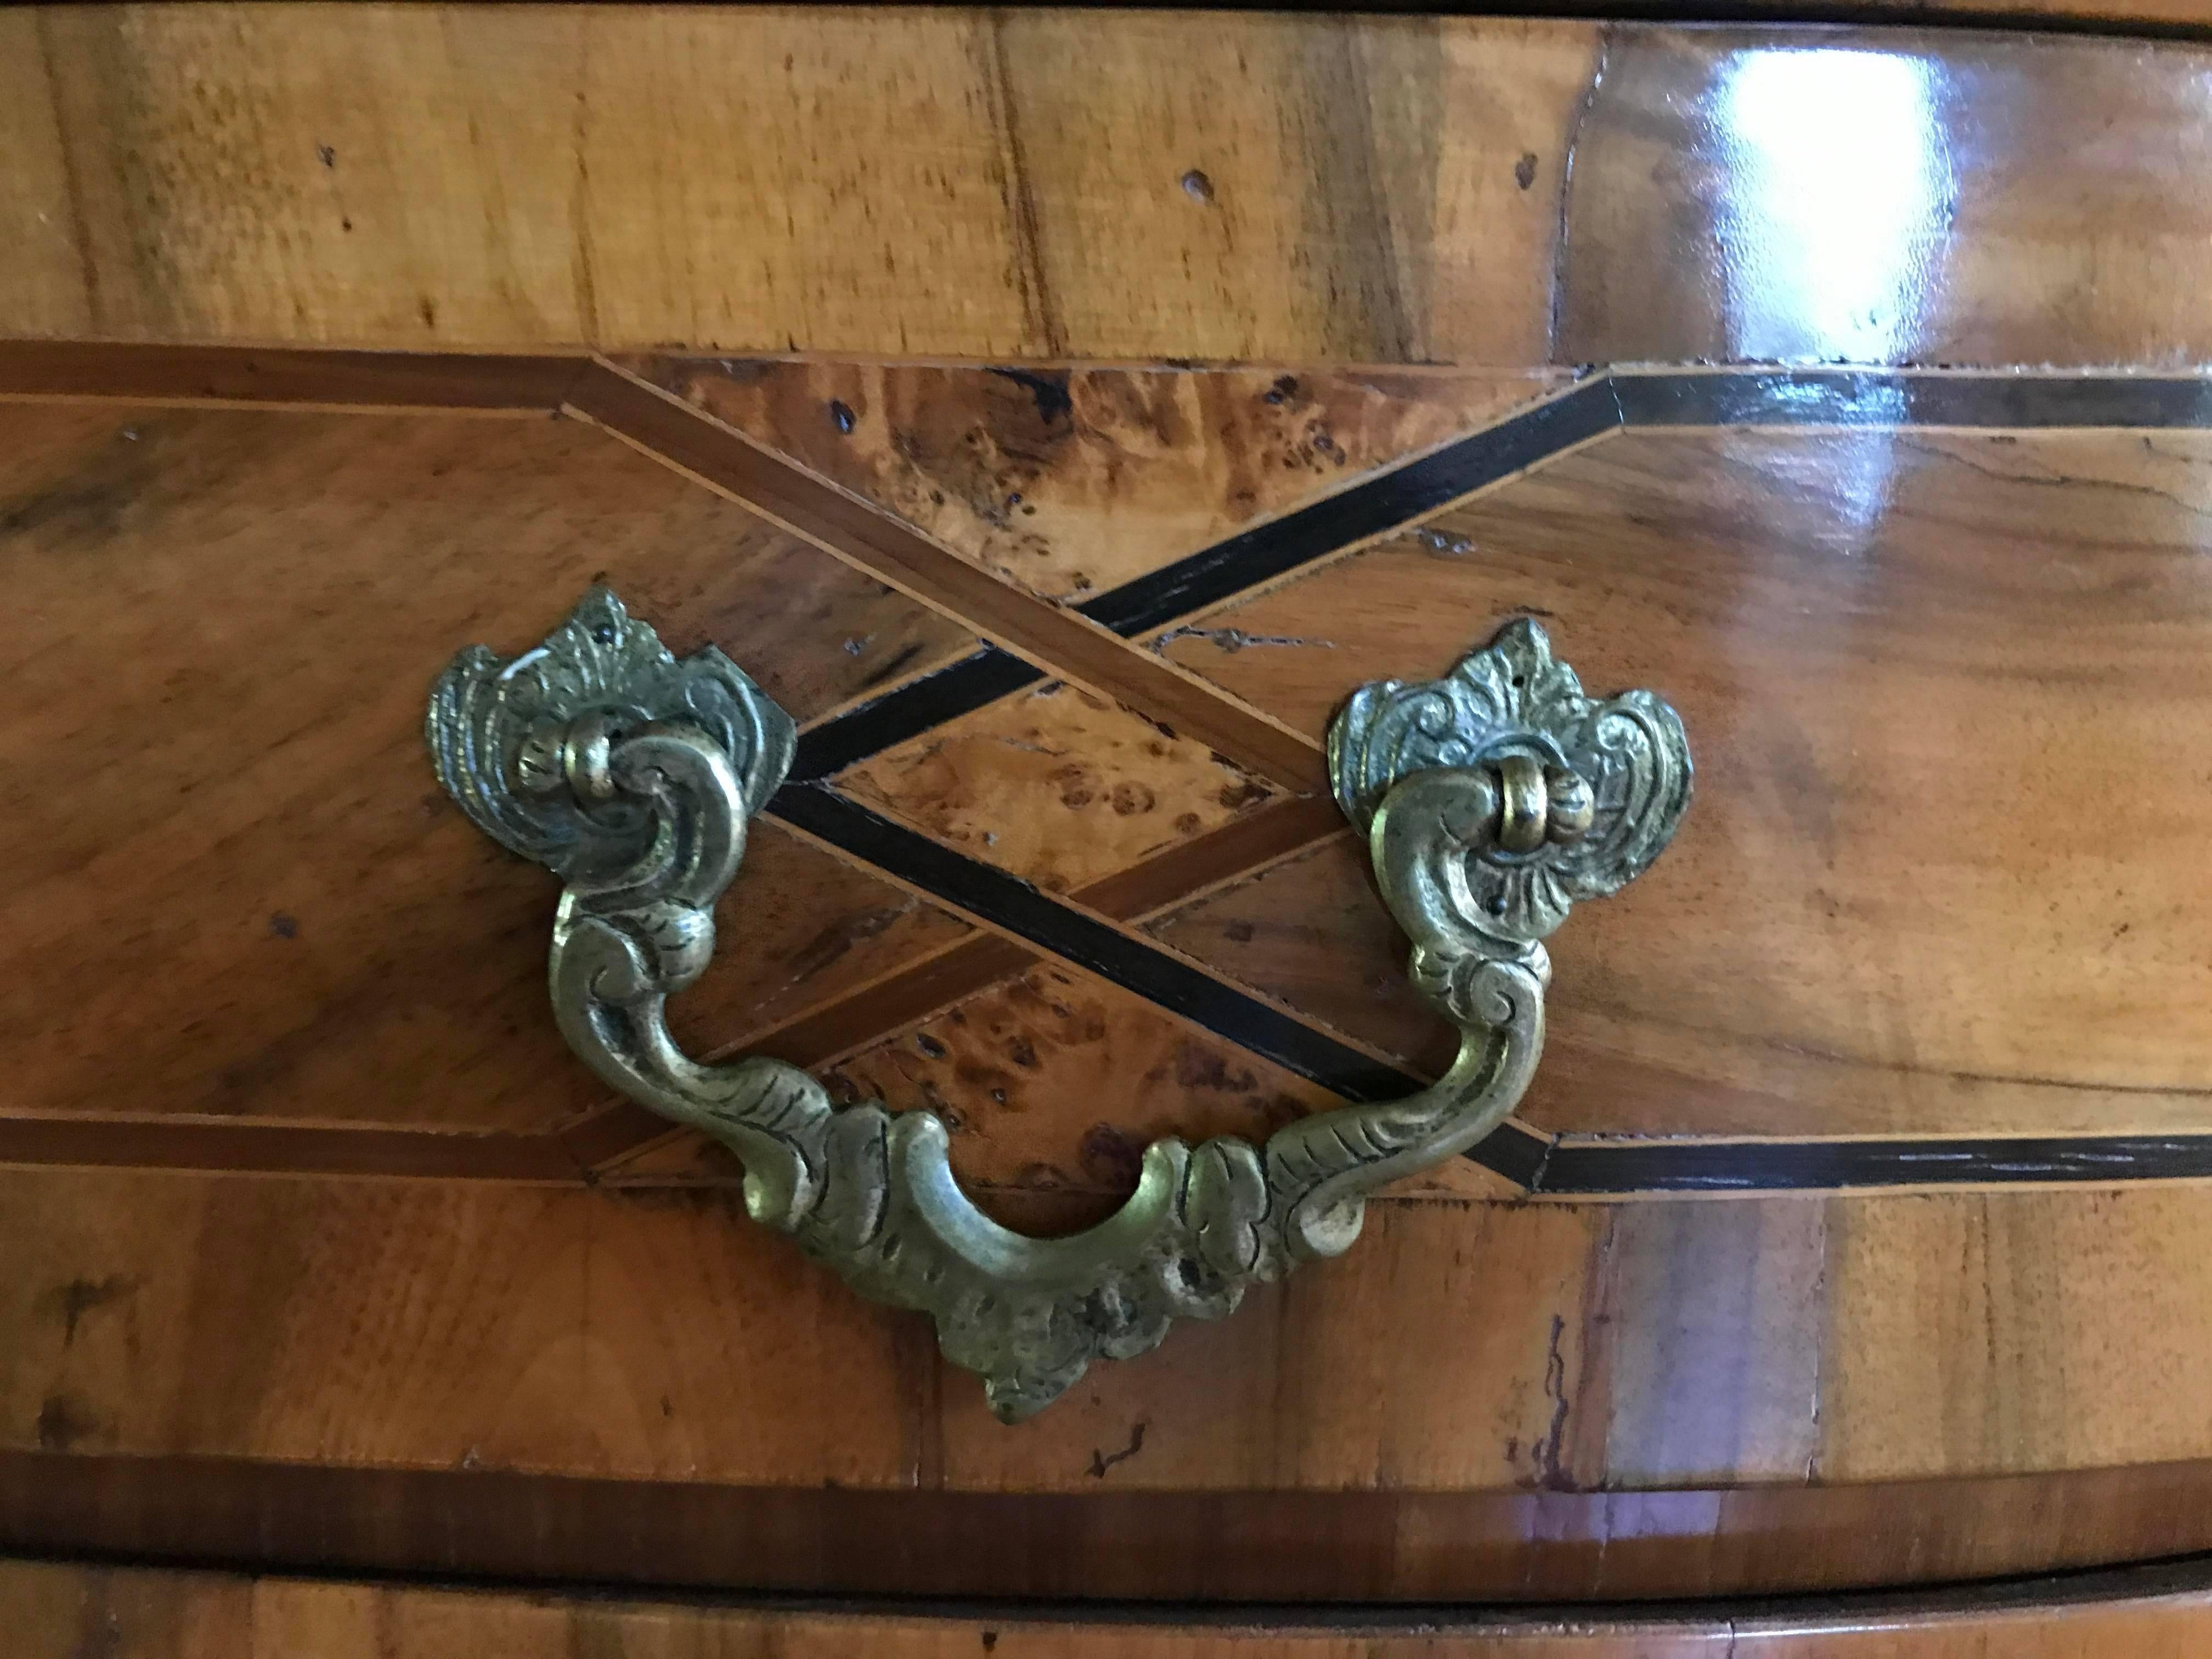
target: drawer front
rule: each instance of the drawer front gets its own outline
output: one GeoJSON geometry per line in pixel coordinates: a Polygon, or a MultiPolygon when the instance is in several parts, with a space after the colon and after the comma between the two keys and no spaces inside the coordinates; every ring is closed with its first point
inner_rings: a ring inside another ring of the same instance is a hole
{"type": "Polygon", "coordinates": [[[1959,1578],[2201,1548],[2209,1443],[2189,1382],[2209,1359],[2212,994],[2200,799],[2212,776],[2212,471],[2199,47],[2000,35],[1131,14],[366,11],[94,9],[3,15],[24,258],[0,278],[0,550],[17,595],[9,759],[0,1237],[20,1269],[0,1302],[0,1536],[13,1546],[823,1590],[1287,1598],[1655,1595],[1959,1578]],[[556,1026],[544,962],[560,883],[488,840],[440,787],[422,734],[432,680],[463,647],[526,653],[600,586],[678,658],[716,647],[797,727],[787,781],[763,786],[710,966],[669,1008],[685,1051],[799,1067],[834,1100],[937,1116],[954,1176],[987,1217],[1024,1233],[1073,1235],[1127,1203],[1158,1141],[1243,1140],[1434,1084],[1461,1036],[1410,980],[1389,872],[1330,793],[1329,722],[1364,684],[1435,678],[1516,620],[1537,622],[1594,697],[1644,687],[1680,714],[1697,789],[1664,856],[1553,936],[1543,1054],[1510,1119],[1375,1197],[1352,1248],[1081,1379],[1010,1429],[915,1314],[875,1307],[749,1218],[741,1158],[590,1071],[556,1026]]]}

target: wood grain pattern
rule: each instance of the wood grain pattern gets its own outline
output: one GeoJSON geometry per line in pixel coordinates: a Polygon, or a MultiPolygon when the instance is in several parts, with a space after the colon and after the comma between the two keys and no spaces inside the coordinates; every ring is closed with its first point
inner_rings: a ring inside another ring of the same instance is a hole
{"type": "Polygon", "coordinates": [[[2205,48],[2132,42],[1922,35],[1846,28],[1803,39],[1771,27],[1714,34],[1631,30],[1609,33],[1604,84],[1583,121],[1564,224],[1558,347],[1570,360],[2197,365],[2212,355],[2194,251],[2212,231],[2212,209],[2193,185],[2212,125],[2193,86],[2205,48]],[[2112,144],[2115,131],[2147,141],[2112,144]]]}
{"type": "MultiPolygon", "coordinates": [[[[1657,686],[1684,711],[1699,771],[1699,795],[1677,845],[1626,902],[1589,907],[1559,944],[1550,1053],[1523,1109],[1546,1127],[1641,1133],[1965,1133],[2198,1128],[2211,1121],[2195,799],[2212,762],[2198,719],[2212,594],[2203,580],[2212,442],[2195,433],[1834,434],[1627,432],[1436,521],[1456,556],[1405,537],[1219,618],[1255,635],[1327,636],[1336,648],[1222,653],[1200,635],[1173,641],[1170,653],[1316,733],[1350,681],[1439,670],[1508,613],[1533,609],[1593,687],[1657,686]],[[2130,804],[2088,825],[2081,802],[2130,804]]],[[[1302,866],[1304,925],[1259,933],[1267,886],[1170,936],[1388,1047],[1422,1041],[1350,865],[1302,866]],[[1395,1012],[1314,984],[1338,957],[1395,1012]]]]}
{"type": "MultiPolygon", "coordinates": [[[[1013,939],[978,930],[787,1022],[734,1045],[812,1070],[851,1058],[889,1033],[915,1028],[932,1017],[1018,975],[1040,960],[1036,951],[1013,939]]],[[[1231,820],[1076,890],[1076,902],[1117,921],[1141,919],[1192,893],[1225,884],[1317,843],[1348,838],[1333,800],[1310,797],[1283,799],[1231,820]]],[[[689,1132],[672,1132],[663,1119],[625,1103],[611,1107],[562,1134],[563,1146],[576,1162],[610,1178],[728,1179],[731,1167],[712,1144],[689,1132]]],[[[1455,1190],[1492,1190],[1497,1184],[1471,1166],[1449,1172],[1455,1190]]],[[[1085,1077],[1069,1097],[1080,1101],[1094,1079],[1085,1077]]]]}
{"type": "Polygon", "coordinates": [[[2193,271],[2206,229],[2193,187],[2212,146],[2197,92],[2203,45],[1891,30],[1796,37],[1768,25],[1693,31],[1563,21],[1078,12],[699,10],[91,6],[14,19],[4,74],[12,259],[0,295],[0,333],[417,349],[575,348],[1048,360],[1507,365],[1783,356],[1919,362],[2197,363],[2212,356],[2212,318],[2193,271]]]}
{"type": "MultiPolygon", "coordinates": [[[[1066,1209],[1087,1223],[1101,1218],[1134,1191],[1143,1151],[1153,1140],[1174,1135],[1192,1145],[1218,1133],[1259,1142],[1288,1121],[1341,1103],[1327,1090],[1186,1024],[1163,1010],[1098,981],[1042,966],[980,994],[835,1066],[825,1078],[836,1098],[880,1098],[894,1109],[931,1109],[952,1128],[952,1165],[963,1182],[982,1194],[1000,1188],[1079,1194],[1097,1201],[1066,1209]]],[[[1462,1159],[1408,1182],[1405,1191],[1496,1193],[1495,1178],[1462,1159]]]]}
{"type": "MultiPolygon", "coordinates": [[[[1147,922],[1148,933],[1426,1075],[1440,1075],[1457,1050],[1456,1030],[1407,989],[1405,937],[1374,894],[1370,862],[1365,848],[1348,832],[1147,922]]],[[[1547,1035],[1547,1069],[1559,1044],[1556,1032],[1547,1035]]],[[[1569,957],[1563,981],[1571,971],[1571,946],[1559,953],[1569,957]]]]}
{"type": "Polygon", "coordinates": [[[172,1113],[29,1113],[0,1112],[0,1165],[215,1171],[477,1181],[575,1182],[598,1162],[598,1149],[545,1133],[381,1127],[366,1124],[297,1122],[172,1113]]]}
{"type": "MultiPolygon", "coordinates": [[[[765,951],[753,970],[781,973],[788,956],[839,967],[834,985],[825,975],[805,981],[817,1000],[780,1024],[701,1052],[721,1055],[743,1048],[812,1070],[846,1059],[890,1032],[908,1028],[1022,971],[1038,959],[1031,947],[1001,935],[971,929],[952,944],[906,951],[904,965],[869,977],[866,971],[891,953],[880,946],[847,961],[840,942],[876,939],[880,919],[894,908],[881,901],[856,909],[794,954],[765,951]]],[[[1191,893],[1218,886],[1317,842],[1345,838],[1346,832],[1332,800],[1314,797],[1285,799],[1257,808],[1079,889],[1072,896],[1086,907],[1115,921],[1141,918],[1191,893]]],[[[641,1108],[620,1102],[561,1132],[562,1151],[579,1167],[636,1178],[655,1171],[727,1177],[711,1145],[641,1108]],[[639,1161],[646,1149],[665,1149],[665,1156],[639,1161]]],[[[686,1032],[698,1024],[680,1002],[671,1015],[686,1032]]],[[[115,1146],[95,1162],[125,1162],[126,1149],[115,1146]]],[[[726,969],[712,969],[702,989],[712,993],[726,969]]],[[[0,1163],[9,1144],[4,1122],[0,1122],[0,1163]]],[[[848,878],[872,890],[874,879],[854,874],[848,878]]],[[[1471,1170],[1454,1173],[1462,1183],[1478,1177],[1471,1170]]],[[[191,1167],[236,1167],[221,1163],[191,1167]]]]}
{"type": "Polygon", "coordinates": [[[580,357],[297,350],[78,341],[0,340],[0,400],[123,400],[146,406],[217,406],[544,416],[558,411],[568,388],[588,365],[580,357]]]}
{"type": "Polygon", "coordinates": [[[1559,374],[1148,370],[1084,368],[982,373],[927,366],[653,358],[623,365],[844,488],[871,499],[1000,577],[1050,599],[1073,599],[1114,587],[1304,501],[1494,421],[1559,383],[1559,374]]]}
{"type": "Polygon", "coordinates": [[[749,833],[743,886],[732,906],[733,949],[720,951],[696,986],[670,1004],[670,1022],[679,1042],[696,1053],[741,1047],[765,1030],[788,1024],[828,1004],[864,995],[881,979],[911,963],[930,959],[969,935],[973,929],[942,909],[819,849],[768,820],[749,833]]]}
{"type": "MultiPolygon", "coordinates": [[[[1186,1326],[1142,1360],[1097,1367],[1052,1411],[1012,1433],[991,1420],[969,1379],[945,1369],[915,1319],[864,1304],[776,1236],[746,1223],[734,1190],[349,1181],[46,1170],[0,1172],[0,1245],[16,1268],[0,1291],[0,1450],[549,1473],[599,1479],[957,1492],[1654,1492],[1674,1487],[1854,1486],[2172,1465],[2212,1457],[2192,1378],[2211,1362],[2212,1200],[2199,1188],[1582,1205],[1413,1194],[1376,1202],[1356,1250],[1253,1295],[1233,1319],[1186,1326]],[[1095,1461],[1140,1441],[1137,1452],[1094,1474],[1095,1461]]],[[[2109,1559],[2063,1509],[1986,1522],[2015,1565],[2109,1559]]]]}
{"type": "Polygon", "coordinates": [[[2207,1464],[1863,1487],[1697,1489],[1632,1493],[1151,1492],[1116,1489],[1109,1474],[1088,1493],[1013,1494],[868,1492],[830,1486],[730,1487],[695,1481],[631,1482],[459,1469],[366,1469],[210,1459],[0,1452],[0,1546],[20,1551],[123,1553],[140,1561],[205,1562],[211,1555],[321,1572],[372,1568],[479,1577],[879,1595],[1220,1600],[1237,1604],[1215,1614],[1250,1623],[1253,1601],[1516,1601],[1729,1595],[1887,1583],[1938,1585],[2084,1560],[2143,1559],[2204,1550],[2207,1464]]]}
{"type": "Polygon", "coordinates": [[[337,18],[300,9],[82,8],[44,17],[7,61],[7,100],[47,151],[70,159],[26,179],[21,208],[74,230],[0,294],[0,331],[399,346],[482,347],[551,343],[762,353],[799,349],[910,355],[1540,362],[1565,138],[1595,60],[1595,31],[1583,25],[1359,27],[1316,19],[898,10],[424,10],[392,5],[337,18]],[[1543,188],[1516,178],[1525,155],[1540,156],[1543,188]]]}
{"type": "Polygon", "coordinates": [[[0,16],[0,62],[9,66],[9,94],[0,100],[0,149],[10,161],[0,175],[0,222],[8,228],[9,253],[0,311],[9,319],[0,333],[78,336],[93,331],[92,280],[76,239],[81,223],[70,208],[74,197],[70,160],[58,112],[40,21],[29,9],[13,9],[0,16]]]}
{"type": "Polygon", "coordinates": [[[603,364],[575,387],[568,408],[681,473],[738,502],[812,544],[1018,656],[1231,755],[1261,775],[1304,790],[1320,778],[1319,751],[1297,735],[1159,659],[1132,648],[1103,628],[995,580],[898,520],[874,511],[644,382],[603,364]]]}
{"type": "Polygon", "coordinates": [[[841,791],[975,857],[1058,893],[1089,885],[1178,843],[1217,830],[1273,799],[1275,792],[1203,744],[1182,738],[1079,689],[1054,683],[995,704],[863,763],[839,777],[841,791]]]}
{"type": "MultiPolygon", "coordinates": [[[[555,888],[483,841],[440,796],[420,747],[424,687],[451,650],[481,639],[514,651],[540,638],[594,575],[612,580],[681,652],[717,639],[802,717],[923,656],[965,649],[972,638],[580,425],[216,412],[17,407],[0,410],[0,553],[21,619],[7,657],[16,713],[0,744],[16,774],[67,781],[23,793],[0,837],[14,882],[0,1024],[15,1051],[8,1110],[161,1112],[522,1130],[587,1109],[599,1097],[546,1018],[541,964],[555,888]]],[[[776,882],[757,908],[773,956],[734,954],[685,1018],[723,1036],[794,1013],[816,976],[831,991],[959,926],[768,832],[757,853],[776,882]]]]}
{"type": "Polygon", "coordinates": [[[2202,1564],[2096,1575],[2088,1580],[1925,1595],[1659,1608],[1625,1614],[1584,1608],[1486,1614],[1460,1608],[1407,1618],[1370,1612],[1303,1619],[1273,1609],[1246,1611],[1231,1621],[1204,1609],[1160,1607],[1113,1617],[1075,1605],[956,1608],[933,1603],[814,1607],[542,1595],[421,1583],[380,1584],[12,1559],[0,1563],[0,1607],[9,1611],[23,1659],[72,1659],[92,1648],[117,1659],[437,1659],[463,1652],[491,1659],[585,1651],[605,1659],[837,1659],[862,1651],[880,1659],[964,1659],[979,1651],[1012,1659],[1976,1659],[1996,1652],[2032,1659],[2114,1653],[2156,1659],[2198,1652],[2212,1627],[2212,1596],[2202,1564]]]}

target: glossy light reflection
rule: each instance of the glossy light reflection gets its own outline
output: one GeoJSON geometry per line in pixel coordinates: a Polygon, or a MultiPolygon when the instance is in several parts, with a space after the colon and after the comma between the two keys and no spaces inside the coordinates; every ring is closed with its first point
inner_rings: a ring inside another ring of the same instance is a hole
{"type": "Polygon", "coordinates": [[[1942,70],[1931,61],[1893,54],[1822,48],[1747,52],[1725,66],[1714,116],[1725,168],[1734,183],[1718,217],[1724,295],[1734,354],[1757,359],[1894,362],[1910,353],[1929,290],[1939,280],[1954,188],[1950,155],[1938,117],[1942,70]]]}

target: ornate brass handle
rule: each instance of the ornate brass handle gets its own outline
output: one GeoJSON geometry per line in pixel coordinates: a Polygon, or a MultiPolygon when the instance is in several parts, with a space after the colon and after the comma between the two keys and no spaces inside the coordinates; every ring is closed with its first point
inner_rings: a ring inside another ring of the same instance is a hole
{"type": "Polygon", "coordinates": [[[957,1187],[937,1116],[868,1103],[836,1107],[807,1073],[769,1058],[702,1066],[678,1048],[664,1021],[665,1000],[696,981],[713,954],[714,903],[738,871],[748,820],[781,782],[794,755],[794,724],[730,659],[711,647],[680,662],[605,588],[594,588],[544,644],[508,661],[478,646],[461,652],[433,690],[426,732],[442,784],[479,829],[563,879],[550,963],[554,1013],[568,1043],[611,1087],[675,1121],[704,1130],[742,1158],[751,1218],[789,1233],[869,1298],[933,1315],[945,1356],[982,1376],[992,1411],[1014,1423],[1047,1405],[1098,1358],[1128,1358],[1158,1344],[1173,1318],[1225,1316],[1249,1285],[1346,1249],[1359,1234],[1367,1194],[1471,1146],[1510,1113],[1541,1051],[1547,937],[1577,900],[1613,893],[1663,850],[1688,802],[1692,768],[1678,716],[1649,691],[1593,702],[1534,622],[1516,621],[1436,683],[1364,686],[1332,722],[1328,755],[1337,800],[1368,838],[1380,891],[1412,942],[1412,982],[1463,1032],[1458,1059],[1436,1085],[1398,1102],[1334,1109],[1286,1126],[1258,1147],[1233,1138],[1149,1146],[1136,1192],[1112,1218],[1074,1237],[1031,1239],[992,1222],[957,1187]]]}

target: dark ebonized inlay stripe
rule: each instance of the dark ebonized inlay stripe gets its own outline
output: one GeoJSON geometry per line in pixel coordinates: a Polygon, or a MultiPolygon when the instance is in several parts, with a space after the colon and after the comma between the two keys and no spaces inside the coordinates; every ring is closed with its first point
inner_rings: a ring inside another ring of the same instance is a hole
{"type": "Polygon", "coordinates": [[[1903,374],[1875,370],[1799,370],[1620,374],[1610,378],[1627,427],[1829,425],[1878,428],[1925,426],[2028,429],[2076,428],[2196,428],[2212,424],[2212,379],[2118,375],[2025,377],[2008,374],[1903,374]]]}
{"type": "Polygon", "coordinates": [[[1541,1175],[1554,1149],[1554,1143],[1546,1136],[1509,1120],[1463,1156],[1529,1191],[1548,1190],[1541,1175]]]}
{"type": "Polygon", "coordinates": [[[1620,409],[1606,383],[1598,380],[1419,459],[1389,469],[1349,489],[1244,532],[1086,601],[1078,607],[1081,613],[1127,638],[1170,625],[1352,545],[1436,511],[1468,495],[1620,424],[1620,409]]]}
{"type": "Polygon", "coordinates": [[[2094,1182],[2212,1176],[2212,1134],[2152,1137],[1998,1137],[1936,1139],[1812,1139],[1795,1142],[1582,1141],[1568,1139],[1554,1144],[1533,1189],[1548,1194],[1623,1194],[1650,1191],[1751,1192],[1929,1185],[2094,1182]]]}
{"type": "MultiPolygon", "coordinates": [[[[1598,380],[1409,463],[1384,471],[1336,495],[1239,534],[1082,603],[1080,613],[1128,638],[1152,631],[1437,509],[1620,423],[1617,404],[1605,383],[1598,380]]],[[[988,646],[975,654],[868,702],[802,735],[791,778],[795,782],[818,781],[1047,678],[1041,671],[1003,651],[988,646]]]]}
{"type": "Polygon", "coordinates": [[[1391,1100],[1425,1086],[1424,1079],[1383,1064],[1156,947],[1148,945],[1091,915],[1063,904],[1025,881],[951,850],[822,787],[787,786],[774,797],[768,810],[784,821],[955,905],[1355,1102],[1391,1100]]]}
{"type": "Polygon", "coordinates": [[[975,653],[854,708],[801,734],[789,779],[796,784],[821,781],[1042,679],[1046,677],[1028,662],[988,645],[975,653]]]}
{"type": "MultiPolygon", "coordinates": [[[[786,785],[769,803],[770,813],[912,885],[1023,938],[1353,1103],[1395,1100],[1426,1086],[1426,1079],[1379,1061],[1164,951],[1045,895],[1031,884],[951,850],[927,836],[885,819],[823,786],[786,785]]],[[[1509,1123],[1466,1155],[1524,1188],[1532,1184],[1551,1148],[1547,1139],[1509,1123]]]]}

